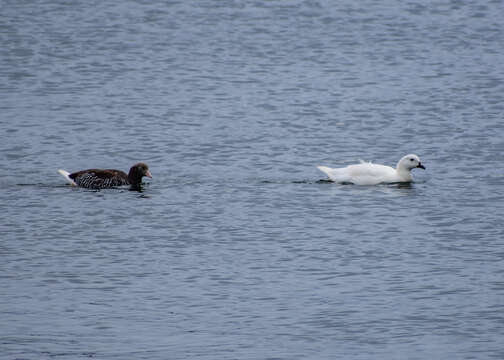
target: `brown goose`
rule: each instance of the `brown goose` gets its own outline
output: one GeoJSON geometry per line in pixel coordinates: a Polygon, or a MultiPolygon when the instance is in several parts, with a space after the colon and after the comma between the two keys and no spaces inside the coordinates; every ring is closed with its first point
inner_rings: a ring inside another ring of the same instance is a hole
{"type": "Polygon", "coordinates": [[[57,170],[71,185],[76,186],[93,189],[100,189],[109,188],[126,185],[131,185],[131,189],[140,189],[142,178],[144,176],[152,178],[150,171],[145,163],[137,163],[130,168],[129,174],[119,170],[111,169],[90,169],[78,171],[73,173],[69,173],[64,170],[57,170]]]}

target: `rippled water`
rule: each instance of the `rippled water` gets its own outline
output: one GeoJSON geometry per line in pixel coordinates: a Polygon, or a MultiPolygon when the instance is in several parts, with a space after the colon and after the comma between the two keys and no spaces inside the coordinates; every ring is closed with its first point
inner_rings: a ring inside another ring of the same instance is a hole
{"type": "Polygon", "coordinates": [[[504,168],[502,158],[504,151],[504,31],[500,1],[319,1],[124,1],[120,2],[4,1],[0,15],[0,185],[0,359],[504,359],[504,168]],[[343,166],[362,159],[393,165],[411,151],[419,155],[428,170],[414,170],[415,184],[366,187],[328,183],[314,165],[343,166]],[[138,160],[149,164],[153,175],[141,193],[118,189],[95,191],[67,187],[56,169],[72,171],[92,167],[127,169],[138,160]]]}

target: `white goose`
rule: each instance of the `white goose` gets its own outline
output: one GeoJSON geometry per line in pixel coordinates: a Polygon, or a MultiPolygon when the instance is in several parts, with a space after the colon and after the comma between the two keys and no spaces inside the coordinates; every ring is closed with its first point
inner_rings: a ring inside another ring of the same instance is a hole
{"type": "Polygon", "coordinates": [[[352,183],[358,185],[374,185],[384,183],[412,182],[411,170],[415,168],[425,169],[417,155],[409,154],[400,159],[395,169],[389,166],[381,165],[363,161],[359,164],[350,165],[343,168],[332,168],[321,166],[317,167],[328,176],[330,180],[341,183],[352,183]]]}

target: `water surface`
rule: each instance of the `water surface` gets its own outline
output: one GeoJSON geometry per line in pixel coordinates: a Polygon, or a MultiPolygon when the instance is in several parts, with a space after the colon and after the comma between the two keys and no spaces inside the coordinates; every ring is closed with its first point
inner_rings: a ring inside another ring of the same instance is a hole
{"type": "Polygon", "coordinates": [[[504,355],[504,224],[504,122],[503,12],[500,2],[426,1],[428,2],[319,1],[242,1],[4,2],[0,16],[0,135],[0,255],[0,358],[11,359],[457,359],[502,359],[504,355]],[[428,170],[414,170],[415,184],[364,187],[326,183],[315,165],[344,166],[362,159],[393,165],[406,153],[417,153],[428,170]],[[93,167],[127,169],[139,160],[148,163],[154,178],[148,179],[142,193],[120,189],[93,191],[68,187],[56,169],[72,171],[93,167]]]}

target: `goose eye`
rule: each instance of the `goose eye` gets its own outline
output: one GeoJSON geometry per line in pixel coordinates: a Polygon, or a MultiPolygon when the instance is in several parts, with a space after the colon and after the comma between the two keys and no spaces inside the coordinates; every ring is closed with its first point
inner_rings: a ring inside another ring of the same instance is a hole
{"type": "Polygon", "coordinates": [[[411,157],[410,161],[414,161],[413,157],[412,159],[411,157]]]}

